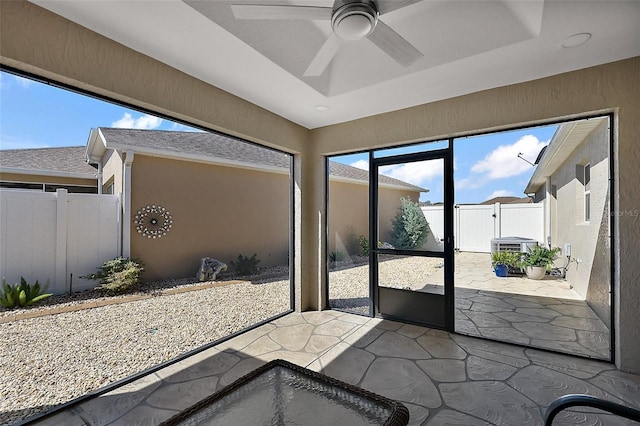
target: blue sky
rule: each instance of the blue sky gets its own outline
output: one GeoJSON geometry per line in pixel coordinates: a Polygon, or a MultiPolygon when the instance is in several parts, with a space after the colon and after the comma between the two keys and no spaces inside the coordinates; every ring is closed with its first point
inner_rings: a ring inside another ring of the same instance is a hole
{"type": "Polygon", "coordinates": [[[86,145],[91,127],[121,127],[164,130],[190,130],[188,127],[99,100],[19,77],[0,71],[0,149],[15,149],[72,146],[86,145]]]}
{"type": "MultiPolygon", "coordinates": [[[[98,127],[114,127],[186,131],[194,129],[149,115],[2,72],[0,72],[0,149],[18,149],[85,145],[91,128],[98,127]]],[[[454,166],[456,203],[477,203],[496,196],[524,196],[523,191],[534,170],[532,166],[518,157],[519,153],[533,163],[543,145],[547,144],[555,132],[556,126],[546,126],[515,131],[458,139],[454,143],[454,166]]],[[[381,173],[404,180],[430,190],[421,196],[422,201],[440,202],[443,198],[441,161],[437,164],[409,164],[381,169],[381,173]]],[[[357,154],[332,158],[337,161],[368,170],[368,154],[357,154]]],[[[398,149],[395,153],[407,153],[408,149],[398,149]]]]}
{"type": "MultiPolygon", "coordinates": [[[[521,153],[522,157],[533,163],[541,150],[551,139],[557,127],[555,125],[456,139],[454,143],[454,169],[455,203],[479,203],[497,196],[506,196],[525,197],[524,190],[535,168],[517,156],[521,153]]],[[[406,181],[430,191],[421,195],[420,201],[443,202],[442,161],[434,162],[402,165],[394,167],[380,168],[380,173],[406,181]]],[[[357,154],[331,158],[334,160],[357,167],[368,170],[368,154],[357,154]]],[[[414,148],[395,149],[393,154],[415,151],[414,148]]],[[[443,144],[439,142],[437,148],[442,148],[443,144]]]]}

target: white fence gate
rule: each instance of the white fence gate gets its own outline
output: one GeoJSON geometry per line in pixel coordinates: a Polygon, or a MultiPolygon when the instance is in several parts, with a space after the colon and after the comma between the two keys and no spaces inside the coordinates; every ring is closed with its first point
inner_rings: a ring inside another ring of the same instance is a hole
{"type": "Polygon", "coordinates": [[[0,277],[5,277],[8,283],[18,283],[21,276],[31,283],[37,280],[43,284],[49,281],[49,292],[59,294],[64,292],[85,290],[95,286],[96,282],[79,278],[92,272],[105,261],[117,257],[120,253],[120,199],[118,195],[69,194],[63,188],[55,193],[6,190],[0,191],[0,277]]]}
{"type": "MultiPolygon", "coordinates": [[[[524,204],[505,204],[498,203],[491,205],[456,205],[454,211],[454,228],[455,248],[462,251],[479,252],[491,252],[491,239],[503,237],[519,237],[535,239],[541,243],[545,243],[544,226],[544,208],[542,203],[524,204]]],[[[441,250],[439,242],[444,234],[444,215],[443,206],[423,206],[422,210],[434,235],[428,239],[428,249],[435,250],[441,250]]]]}

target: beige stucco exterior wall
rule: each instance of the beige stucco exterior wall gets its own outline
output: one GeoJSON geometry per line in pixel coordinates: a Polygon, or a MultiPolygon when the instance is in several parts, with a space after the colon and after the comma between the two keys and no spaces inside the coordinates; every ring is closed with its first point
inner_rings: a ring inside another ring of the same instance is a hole
{"type": "Polygon", "coordinates": [[[114,150],[107,150],[102,159],[102,164],[103,192],[111,181],[114,185],[114,193],[122,193],[123,189],[123,159],[119,152],[114,150]]]}
{"type": "Polygon", "coordinates": [[[240,254],[251,257],[255,252],[262,266],[287,265],[288,260],[290,217],[289,213],[290,183],[288,174],[265,172],[233,167],[213,166],[209,164],[160,158],[136,154],[132,166],[132,218],[139,209],[147,205],[161,205],[171,213],[174,225],[167,235],[159,239],[149,239],[136,232],[135,227],[131,221],[131,255],[142,259],[145,263],[145,279],[185,278],[195,276],[202,257],[212,257],[228,264],[240,254]]]}
{"type": "MultiPolygon", "coordinates": [[[[278,116],[138,53],[29,3],[2,1],[0,5],[0,60],[2,64],[181,120],[295,153],[295,185],[296,309],[318,309],[325,306],[324,293],[325,206],[324,155],[499,129],[531,123],[539,123],[601,111],[615,111],[615,191],[611,196],[614,212],[633,211],[640,205],[640,195],[637,169],[640,162],[640,78],[640,57],[518,84],[502,87],[309,131],[278,116]]],[[[614,284],[616,311],[614,321],[617,331],[616,364],[623,369],[640,373],[640,308],[640,264],[637,260],[640,237],[640,218],[631,216],[620,216],[615,225],[616,280],[614,284]]]]}
{"type": "MultiPolygon", "coordinates": [[[[607,124],[603,122],[572,154],[551,177],[551,184],[556,186],[555,216],[557,222],[552,235],[552,245],[564,249],[566,243],[571,243],[571,257],[573,261],[569,266],[566,277],[576,292],[588,302],[605,323],[610,324],[609,296],[610,266],[608,181],[609,177],[609,141],[607,124]],[[580,167],[591,163],[591,217],[589,222],[584,221],[584,187],[580,167]]],[[[555,263],[561,265],[564,261],[563,257],[555,263]]]]}
{"type": "MultiPolygon", "coordinates": [[[[369,239],[369,186],[365,184],[359,184],[330,180],[329,189],[328,219],[329,223],[329,252],[339,250],[348,255],[359,254],[360,248],[357,237],[361,235],[369,239]]],[[[390,241],[391,222],[401,205],[400,198],[405,197],[417,202],[420,194],[412,191],[381,187],[379,187],[379,230],[381,241],[390,241]]]]}

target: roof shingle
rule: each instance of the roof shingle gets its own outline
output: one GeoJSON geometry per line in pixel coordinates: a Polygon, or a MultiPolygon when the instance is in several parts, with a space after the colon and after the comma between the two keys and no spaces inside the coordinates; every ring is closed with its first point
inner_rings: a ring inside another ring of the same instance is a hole
{"type": "MultiPolygon", "coordinates": [[[[104,128],[99,129],[107,141],[107,145],[112,144],[124,145],[134,148],[151,149],[165,152],[170,157],[171,153],[196,155],[206,157],[222,159],[249,164],[255,164],[272,167],[283,168],[289,168],[289,156],[284,153],[231,137],[210,132],[185,132],[131,129],[109,128],[104,128]]],[[[343,178],[364,181],[368,181],[369,175],[367,171],[330,160],[330,175],[343,178]]],[[[406,182],[380,174],[380,183],[402,187],[415,191],[422,192],[427,190],[406,182]]]]}
{"type": "Polygon", "coordinates": [[[75,173],[95,175],[96,169],[85,161],[85,146],[75,146],[73,147],[39,148],[35,149],[26,149],[0,150],[0,167],[5,168],[12,168],[28,170],[32,170],[35,172],[75,173]]]}

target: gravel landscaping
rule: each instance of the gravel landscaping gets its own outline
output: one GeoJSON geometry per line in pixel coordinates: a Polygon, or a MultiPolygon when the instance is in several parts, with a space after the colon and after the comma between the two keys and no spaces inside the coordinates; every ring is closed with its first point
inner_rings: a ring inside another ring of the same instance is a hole
{"type": "MultiPolygon", "coordinates": [[[[332,308],[341,309],[356,313],[369,314],[369,266],[360,258],[356,258],[354,262],[343,262],[329,273],[329,303],[332,308]]],[[[417,290],[423,288],[427,282],[425,278],[442,272],[442,259],[422,257],[408,257],[400,258],[396,256],[392,259],[387,259],[379,262],[379,285],[387,287],[417,290]]]]}
{"type": "MultiPolygon", "coordinates": [[[[124,378],[283,312],[289,309],[289,280],[285,279],[262,283],[240,282],[223,286],[88,309],[2,323],[0,329],[0,424],[10,424],[124,378]]],[[[68,305],[82,303],[87,295],[75,297],[82,300],[67,300],[61,303],[68,305]]],[[[5,316],[16,311],[1,311],[5,316]]]]}
{"type": "MultiPolygon", "coordinates": [[[[167,289],[187,288],[208,283],[194,283],[192,279],[145,283],[145,288],[134,294],[154,297],[93,308],[18,320],[10,320],[9,316],[21,311],[38,312],[61,306],[74,306],[98,300],[122,301],[123,296],[104,296],[93,292],[52,297],[39,306],[26,310],[0,310],[0,346],[0,424],[11,424],[146,369],[280,313],[289,309],[289,282],[286,267],[263,272],[262,279],[223,283],[218,286],[173,294],[166,294],[167,289]]],[[[342,262],[331,271],[329,278],[332,306],[357,311],[367,307],[368,283],[368,266],[342,262]]],[[[405,286],[407,282],[418,284],[425,275],[437,273],[440,259],[416,258],[402,258],[381,263],[380,280],[389,286],[405,286]]]]}

